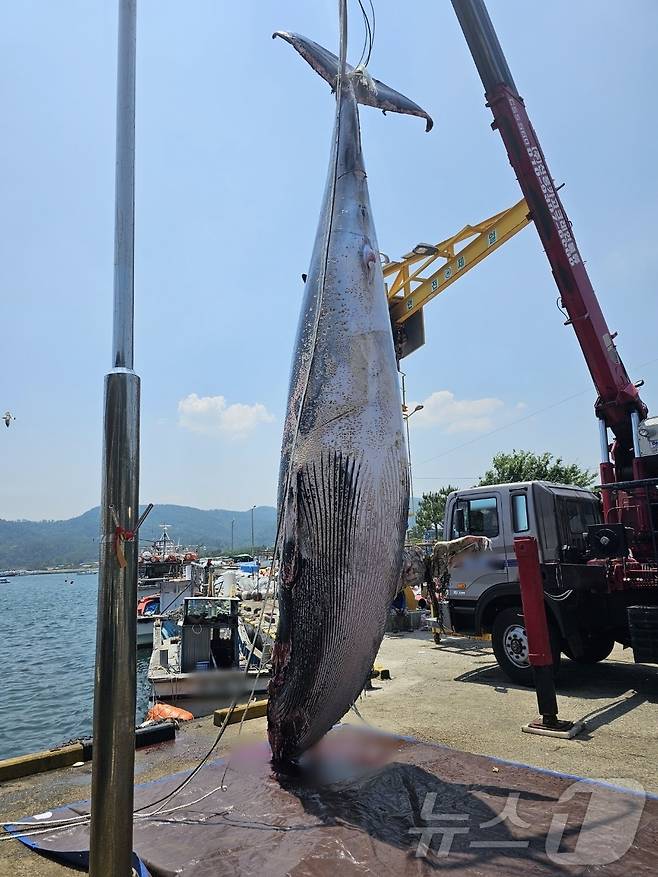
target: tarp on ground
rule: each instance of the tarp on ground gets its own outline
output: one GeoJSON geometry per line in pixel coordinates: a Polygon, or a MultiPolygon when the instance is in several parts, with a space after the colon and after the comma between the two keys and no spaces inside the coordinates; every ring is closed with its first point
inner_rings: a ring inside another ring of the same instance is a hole
{"type": "MultiPolygon", "coordinates": [[[[634,789],[570,777],[351,726],[334,729],[309,756],[304,766],[286,774],[273,771],[266,744],[233,752],[228,767],[223,759],[207,764],[180,793],[159,805],[153,805],[180,785],[185,773],[136,787],[136,807],[143,808],[135,821],[133,848],[152,877],[210,877],[218,874],[265,875],[379,875],[423,877],[442,869],[467,877],[524,875],[654,875],[658,849],[658,798],[634,789]],[[160,806],[161,813],[144,818],[160,806]]],[[[85,865],[89,828],[75,826],[24,839],[40,852],[63,861],[85,865]]],[[[88,812],[87,802],[59,809],[52,818],[65,818],[88,812]]],[[[34,824],[42,829],[47,820],[34,818],[34,824]]]]}

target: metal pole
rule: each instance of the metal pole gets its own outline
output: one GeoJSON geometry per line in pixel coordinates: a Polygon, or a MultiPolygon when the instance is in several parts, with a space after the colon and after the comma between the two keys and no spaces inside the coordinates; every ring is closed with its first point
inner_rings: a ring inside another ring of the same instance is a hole
{"type": "MultiPolygon", "coordinates": [[[[601,457],[600,470],[601,484],[613,483],[616,479],[615,472],[615,467],[611,462],[608,441],[608,430],[604,419],[598,418],[601,457]]],[[[610,514],[615,504],[612,492],[604,489],[601,493],[601,498],[603,513],[603,519],[606,523],[610,521],[610,514]]]]}
{"type": "Polygon", "coordinates": [[[133,369],[134,301],[134,227],[135,103],[136,25],[136,0],[119,0],[119,22],[117,88],[117,125],[116,148],[115,206],[114,310],[113,315],[113,366],[133,369]]]}
{"type": "Polygon", "coordinates": [[[523,612],[523,619],[527,637],[529,662],[532,666],[538,705],[541,718],[530,723],[523,729],[532,733],[549,731],[571,737],[581,728],[572,722],[559,720],[553,669],[554,661],[544,598],[544,589],[537,540],[533,537],[515,537],[514,548],[517,561],[523,612]]]}
{"type": "Polygon", "coordinates": [[[598,419],[599,427],[600,449],[601,463],[606,464],[610,464],[610,457],[608,439],[607,425],[603,419],[598,419]]]}
{"type": "Polygon", "coordinates": [[[481,78],[486,93],[491,92],[497,85],[504,84],[518,96],[518,93],[501,46],[483,0],[452,0],[452,4],[481,78]]]}
{"type": "Polygon", "coordinates": [[[632,432],[633,450],[635,458],[640,458],[641,454],[640,446],[639,431],[640,418],[637,411],[632,411],[630,415],[632,432]]]}
{"type": "Polygon", "coordinates": [[[412,469],[412,464],[410,444],[409,421],[410,414],[406,414],[404,418],[406,426],[406,432],[408,456],[409,477],[411,506],[411,517],[415,518],[415,503],[413,490],[412,469]]]}
{"type": "Polygon", "coordinates": [[[255,505],[251,510],[251,532],[252,554],[252,559],[255,559],[255,551],[254,528],[254,513],[255,505]]]}
{"type": "Polygon", "coordinates": [[[234,549],[234,529],[235,519],[232,519],[231,524],[231,550],[233,553],[234,549]]]}
{"type": "Polygon", "coordinates": [[[401,380],[402,412],[406,427],[406,431],[408,459],[410,490],[410,502],[411,500],[410,517],[415,518],[415,507],[413,491],[411,454],[410,449],[410,438],[406,399],[406,374],[400,370],[401,380]]]}
{"type": "Polygon", "coordinates": [[[100,556],[94,709],[90,847],[90,876],[95,877],[128,877],[132,872],[133,795],[136,688],[136,646],[137,540],[130,537],[138,521],[139,479],[139,425],[140,381],[133,368],[134,173],[136,16],[136,0],[119,0],[114,295],[112,369],[105,377],[105,394],[100,556]]]}

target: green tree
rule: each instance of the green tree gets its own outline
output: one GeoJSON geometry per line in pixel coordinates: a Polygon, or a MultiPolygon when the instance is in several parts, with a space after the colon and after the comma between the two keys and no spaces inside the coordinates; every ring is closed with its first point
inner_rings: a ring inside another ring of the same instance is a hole
{"type": "Polygon", "coordinates": [[[550,452],[539,454],[521,450],[514,450],[510,453],[499,453],[493,457],[491,469],[487,470],[480,480],[479,486],[535,480],[541,480],[589,488],[595,480],[595,474],[577,464],[567,464],[559,457],[555,458],[550,452]]]}
{"type": "Polygon", "coordinates": [[[415,524],[410,535],[414,540],[422,540],[426,531],[433,530],[435,537],[438,541],[442,531],[447,496],[458,488],[448,485],[435,492],[424,493],[419,503],[416,511],[415,524]]]}

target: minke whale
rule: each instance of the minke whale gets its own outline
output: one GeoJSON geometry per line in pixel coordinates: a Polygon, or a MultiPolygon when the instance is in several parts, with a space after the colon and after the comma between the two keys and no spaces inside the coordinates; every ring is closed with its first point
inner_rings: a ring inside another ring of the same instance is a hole
{"type": "Polygon", "coordinates": [[[433,121],[419,106],[361,70],[346,65],[341,77],[339,59],[319,45],[297,34],[278,32],[334,89],[338,103],[328,177],[310,267],[306,281],[291,372],[283,438],[278,494],[280,562],[279,581],[279,621],[273,654],[268,706],[268,734],[274,763],[291,761],[316,742],[346,713],[363,689],[382,639],[387,615],[398,584],[408,512],[409,485],[397,367],[379,251],[372,216],[360,138],[358,103],[425,118],[429,131],[433,121]]]}

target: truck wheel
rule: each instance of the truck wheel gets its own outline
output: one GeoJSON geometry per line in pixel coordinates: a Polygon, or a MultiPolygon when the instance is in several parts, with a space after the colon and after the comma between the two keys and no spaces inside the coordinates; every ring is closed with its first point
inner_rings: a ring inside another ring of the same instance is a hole
{"type": "MultiPolygon", "coordinates": [[[[492,629],[492,647],[499,666],[510,680],[519,684],[530,686],[534,684],[533,670],[528,657],[529,650],[528,642],[523,620],[523,616],[520,608],[512,607],[501,611],[496,617],[492,629]]],[[[559,633],[549,619],[549,633],[554,661],[554,672],[557,673],[560,663],[559,633]]]]}
{"type": "Polygon", "coordinates": [[[584,642],[582,655],[575,656],[570,648],[566,647],[564,649],[565,654],[572,660],[581,664],[594,664],[605,660],[611,653],[615,645],[616,640],[611,634],[605,633],[600,633],[588,637],[584,642]]]}

